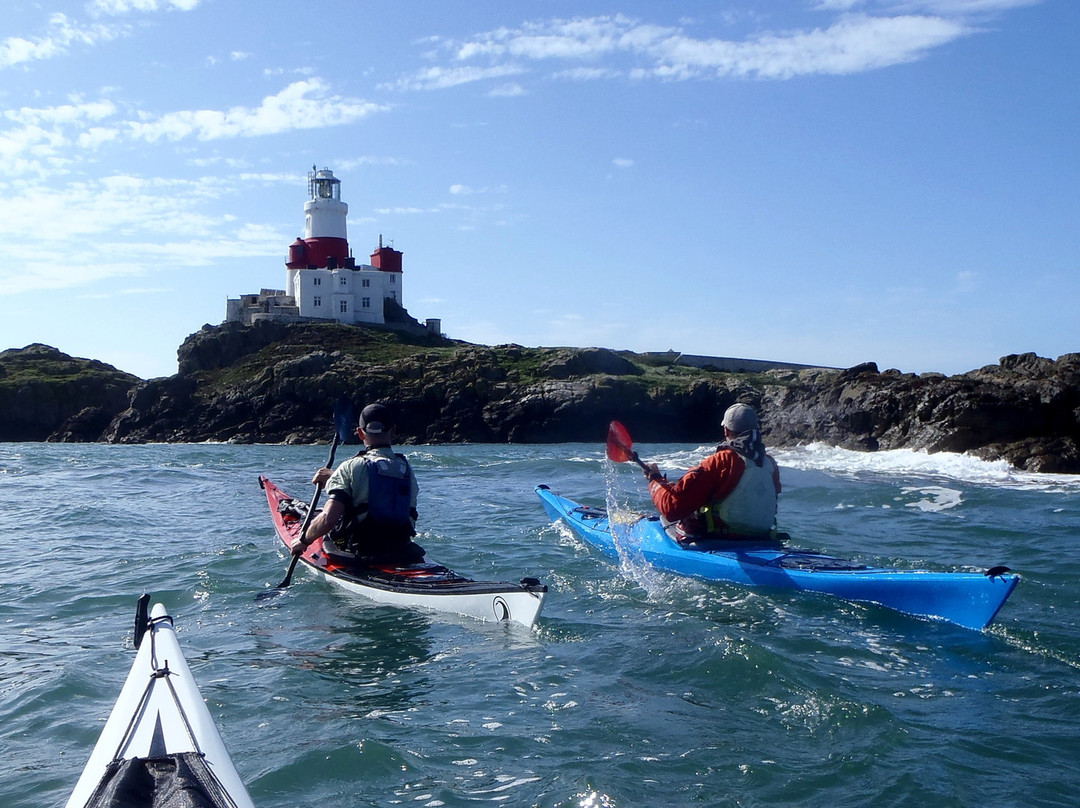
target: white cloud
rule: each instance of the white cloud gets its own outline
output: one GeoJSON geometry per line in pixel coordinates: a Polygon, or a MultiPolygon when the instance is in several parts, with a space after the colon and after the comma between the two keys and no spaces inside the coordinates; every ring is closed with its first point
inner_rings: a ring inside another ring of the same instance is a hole
{"type": "Polygon", "coordinates": [[[76,156],[73,146],[88,152],[125,139],[151,142],[176,141],[191,137],[204,141],[279,134],[284,132],[349,124],[388,108],[371,102],[334,95],[319,78],[293,82],[277,94],[266,98],[256,107],[234,107],[228,110],[182,110],[154,117],[146,115],[134,120],[121,118],[122,110],[110,100],[80,101],[49,107],[24,107],[0,112],[0,176],[43,175],[63,170],[76,156]]]}
{"type": "Polygon", "coordinates": [[[109,278],[140,276],[171,269],[203,265],[228,257],[278,256],[291,236],[259,224],[237,225],[236,218],[207,212],[208,204],[231,192],[229,184],[223,184],[219,176],[190,180],[146,179],[128,175],[113,175],[97,181],[45,186],[34,183],[11,184],[0,195],[0,239],[10,245],[0,266],[0,295],[12,295],[27,291],[84,287],[109,278]],[[40,248],[41,239],[49,244],[52,254],[78,256],[78,271],[42,259],[40,248]],[[26,241],[25,233],[35,233],[38,240],[26,241]]]}
{"type": "Polygon", "coordinates": [[[427,90],[444,89],[478,81],[517,75],[525,72],[524,68],[514,65],[501,65],[492,67],[432,67],[417,72],[410,76],[389,84],[382,85],[380,89],[413,90],[427,90]]]}
{"type": "Polygon", "coordinates": [[[950,15],[959,15],[1000,12],[1041,3],[1044,0],[905,0],[897,3],[902,8],[912,10],[919,10],[923,13],[950,15]]]}
{"type": "MultiPolygon", "coordinates": [[[[50,14],[44,35],[34,37],[12,36],[0,40],[0,69],[56,57],[65,54],[72,45],[93,46],[129,34],[132,30],[127,24],[107,23],[81,24],[61,12],[50,14]]],[[[96,17],[117,17],[133,12],[190,11],[196,8],[202,0],[93,0],[86,7],[88,13],[96,17]]]]}
{"type": "Polygon", "coordinates": [[[623,158],[615,158],[612,162],[616,167],[623,168],[628,168],[633,167],[634,163],[633,159],[623,158]]]}
{"type": "Polygon", "coordinates": [[[449,187],[449,192],[453,195],[472,195],[494,193],[506,193],[507,187],[503,185],[492,187],[487,187],[475,188],[462,184],[455,184],[449,187]]]}
{"type": "Polygon", "coordinates": [[[456,49],[455,59],[462,61],[483,57],[488,58],[510,57],[531,60],[553,59],[570,60],[594,59],[620,49],[619,41],[627,30],[633,30],[634,22],[620,15],[615,17],[597,17],[527,23],[519,29],[502,28],[480,35],[472,41],[464,43],[456,49]]]}
{"type": "Polygon", "coordinates": [[[278,94],[265,98],[258,107],[235,107],[226,111],[216,110],[188,110],[169,113],[148,121],[130,121],[126,125],[132,137],[150,142],[161,140],[178,140],[192,136],[204,141],[228,138],[261,136],[302,129],[320,128],[350,123],[386,108],[375,103],[329,95],[323,82],[316,78],[290,84],[278,94]]]}
{"type": "Polygon", "coordinates": [[[119,296],[149,295],[164,294],[172,293],[173,289],[167,287],[145,288],[134,287],[126,289],[114,290],[107,293],[85,293],[78,295],[78,299],[99,300],[109,299],[119,296]]]}
{"type": "Polygon", "coordinates": [[[850,74],[912,61],[922,56],[928,50],[966,35],[969,31],[964,24],[933,17],[904,17],[884,18],[857,16],[843,19],[829,28],[783,35],[764,35],[753,41],[734,43],[718,40],[697,40],[681,36],[672,36],[654,44],[649,50],[657,58],[651,75],[662,78],[686,78],[698,76],[744,76],[779,79],[816,74],[850,74]]]}
{"type": "Polygon", "coordinates": [[[298,181],[297,175],[293,173],[283,172],[276,172],[272,173],[264,172],[250,172],[244,171],[239,174],[237,178],[239,182],[246,184],[253,182],[260,182],[266,184],[276,184],[297,185],[298,181]]]}
{"type": "Polygon", "coordinates": [[[48,59],[63,54],[73,44],[93,45],[99,42],[111,40],[126,33],[128,29],[122,26],[110,26],[100,25],[80,26],[61,13],[55,13],[50,16],[46,34],[36,38],[8,37],[0,41],[0,69],[33,61],[48,59]]]}
{"type": "Polygon", "coordinates": [[[334,164],[339,167],[342,171],[347,171],[360,166],[370,165],[385,166],[403,166],[414,165],[414,161],[408,159],[386,156],[378,156],[370,155],[357,158],[343,159],[335,160],[334,164]]]}
{"type": "Polygon", "coordinates": [[[815,6],[815,10],[826,11],[846,11],[865,3],[865,0],[819,0],[818,4],[815,6]]]}
{"type": "Polygon", "coordinates": [[[46,108],[32,108],[24,107],[17,110],[8,110],[3,113],[3,117],[26,126],[38,126],[44,124],[67,125],[78,125],[85,121],[100,121],[116,113],[116,107],[110,100],[63,105],[46,108]]]}
{"type": "Polygon", "coordinates": [[[113,142],[119,139],[120,133],[117,129],[105,127],[92,127],[87,129],[79,134],[76,141],[79,146],[84,149],[91,150],[95,149],[106,143],[113,142]]]}
{"type": "Polygon", "coordinates": [[[525,95],[526,91],[521,85],[515,82],[511,82],[494,88],[488,93],[489,96],[496,97],[515,97],[525,95]]]}
{"type": "Polygon", "coordinates": [[[104,14],[116,16],[134,12],[146,13],[151,12],[176,10],[185,11],[191,11],[199,5],[202,0],[92,0],[86,8],[93,14],[104,14]]]}
{"type": "Polygon", "coordinates": [[[781,32],[764,32],[739,40],[696,37],[683,28],[644,23],[621,15],[546,21],[490,31],[451,46],[453,66],[434,66],[395,83],[395,89],[436,89],[527,72],[527,62],[556,62],[566,64],[553,77],[581,81],[627,76],[637,79],[685,80],[736,77],[783,79],[814,74],[841,75],[882,68],[921,59],[932,49],[976,31],[962,12],[1028,3],[1036,0],[925,0],[920,5],[950,6],[952,14],[914,14],[875,15],[850,13],[857,0],[823,0],[817,10],[835,12],[833,22],[825,27],[781,32]]]}
{"type": "Polygon", "coordinates": [[[616,78],[625,75],[624,71],[612,68],[590,67],[579,67],[558,71],[552,75],[556,78],[560,78],[577,81],[585,81],[616,78]]]}

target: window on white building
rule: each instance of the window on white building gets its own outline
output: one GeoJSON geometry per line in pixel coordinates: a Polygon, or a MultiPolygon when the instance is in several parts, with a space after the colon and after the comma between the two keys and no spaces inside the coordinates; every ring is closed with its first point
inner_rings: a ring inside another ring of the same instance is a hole
{"type": "Polygon", "coordinates": [[[348,302],[343,300],[339,302],[339,311],[343,314],[348,312],[348,302]]]}
{"type": "Polygon", "coordinates": [[[342,286],[346,286],[348,282],[348,280],[347,276],[343,275],[340,278],[340,285],[342,286]]]}
{"type": "Polygon", "coordinates": [[[363,297],[362,300],[362,308],[370,308],[370,298],[368,297],[363,297]]]}
{"type": "Polygon", "coordinates": [[[323,280],[319,277],[315,277],[312,279],[313,285],[314,286],[320,286],[321,284],[321,280],[323,280]]]}
{"type": "Polygon", "coordinates": [[[317,296],[316,295],[313,299],[313,306],[316,307],[321,307],[322,304],[321,297],[317,296]]]}
{"type": "Polygon", "coordinates": [[[366,279],[362,279],[362,288],[366,288],[370,287],[370,279],[364,278],[366,279]]]}
{"type": "Polygon", "coordinates": [[[393,274],[392,273],[389,277],[389,281],[391,284],[395,284],[397,276],[393,274]]]}

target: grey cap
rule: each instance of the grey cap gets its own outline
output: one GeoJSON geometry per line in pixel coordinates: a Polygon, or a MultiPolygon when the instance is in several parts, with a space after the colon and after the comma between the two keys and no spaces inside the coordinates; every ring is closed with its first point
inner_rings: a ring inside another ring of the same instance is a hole
{"type": "Polygon", "coordinates": [[[395,419],[389,407],[380,403],[374,403],[367,406],[362,410],[359,422],[360,428],[366,433],[372,435],[382,435],[395,425],[395,419]]]}
{"type": "Polygon", "coordinates": [[[728,408],[725,412],[722,423],[723,427],[736,434],[742,434],[760,428],[758,416],[752,407],[741,403],[736,403],[728,408]]]}

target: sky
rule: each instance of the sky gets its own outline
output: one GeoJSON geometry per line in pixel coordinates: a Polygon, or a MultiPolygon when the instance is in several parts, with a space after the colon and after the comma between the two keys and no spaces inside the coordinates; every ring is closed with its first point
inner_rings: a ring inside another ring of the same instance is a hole
{"type": "Polygon", "coordinates": [[[1078,0],[744,0],[569,2],[351,0],[5,0],[0,37],[0,350],[41,343],[148,378],[175,374],[177,348],[189,334],[224,321],[227,298],[284,286],[287,246],[302,233],[308,170],[326,167],[340,179],[352,252],[364,262],[382,239],[404,253],[403,302],[412,317],[440,319],[446,336],[475,343],[667,351],[843,367],[869,361],[906,372],[962,373],[1028,350],[1049,358],[1080,351],[1080,7],[1078,0]]]}

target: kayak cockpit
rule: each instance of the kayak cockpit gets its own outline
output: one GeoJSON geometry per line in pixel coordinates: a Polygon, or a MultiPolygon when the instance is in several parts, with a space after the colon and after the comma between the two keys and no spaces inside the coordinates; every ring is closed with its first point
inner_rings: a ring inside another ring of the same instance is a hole
{"type": "Polygon", "coordinates": [[[236,804],[227,793],[209,767],[203,754],[196,752],[184,752],[151,758],[136,758],[115,760],[110,763],[85,808],[127,808],[131,806],[143,806],[149,808],[234,808],[236,804]]]}

